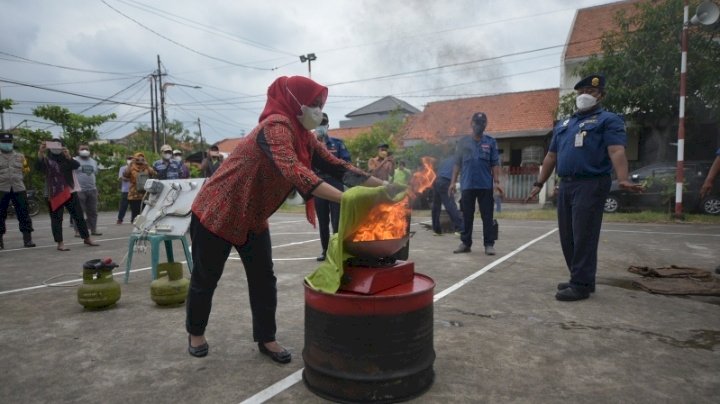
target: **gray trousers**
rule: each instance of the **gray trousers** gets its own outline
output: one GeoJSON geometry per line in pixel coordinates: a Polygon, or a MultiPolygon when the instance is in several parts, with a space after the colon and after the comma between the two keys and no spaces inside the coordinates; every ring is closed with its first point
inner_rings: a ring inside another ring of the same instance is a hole
{"type": "MultiPolygon", "coordinates": [[[[78,191],[77,194],[78,199],[86,218],[88,229],[91,233],[97,233],[97,217],[98,195],[97,190],[89,190],[87,191],[78,191]]],[[[73,221],[73,227],[77,233],[77,229],[73,221]]]]}

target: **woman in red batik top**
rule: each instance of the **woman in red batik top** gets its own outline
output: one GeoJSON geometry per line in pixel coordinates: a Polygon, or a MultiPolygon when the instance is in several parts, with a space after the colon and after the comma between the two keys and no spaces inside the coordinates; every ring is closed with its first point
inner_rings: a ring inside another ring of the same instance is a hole
{"type": "Polygon", "coordinates": [[[261,353],[280,363],[291,362],[291,354],[276,341],[276,321],[277,291],[272,259],[268,219],[280,206],[294,188],[305,198],[307,219],[314,226],[315,217],[313,196],[340,203],[342,192],[322,181],[312,170],[316,168],[341,180],[347,185],[381,186],[386,183],[335,157],[320,143],[310,131],[318,126],[323,118],[322,109],[328,94],[327,88],[305,77],[294,76],[277,78],[268,89],[266,106],[259,119],[259,125],[242,140],[211,178],[207,180],[193,204],[191,226],[193,268],[187,302],[186,328],[189,335],[188,350],[191,355],[198,357],[206,356],[209,348],[204,335],[210,313],[212,297],[232,247],[239,253],[247,276],[253,327],[253,336],[261,353]]]}

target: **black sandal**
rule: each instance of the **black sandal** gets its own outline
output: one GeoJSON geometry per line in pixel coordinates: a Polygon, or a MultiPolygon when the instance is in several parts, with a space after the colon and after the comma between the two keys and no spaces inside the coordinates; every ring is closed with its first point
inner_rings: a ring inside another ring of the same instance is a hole
{"type": "Polygon", "coordinates": [[[289,351],[285,349],[280,352],[275,352],[268,350],[262,342],[258,342],[258,347],[260,352],[265,355],[269,356],[272,360],[279,363],[284,364],[291,362],[292,357],[289,351]]]}
{"type": "Polygon", "coordinates": [[[188,335],[188,351],[191,356],[198,357],[203,357],[208,355],[209,349],[209,344],[206,342],[203,344],[199,346],[195,347],[192,346],[191,343],[190,335],[188,335]]]}

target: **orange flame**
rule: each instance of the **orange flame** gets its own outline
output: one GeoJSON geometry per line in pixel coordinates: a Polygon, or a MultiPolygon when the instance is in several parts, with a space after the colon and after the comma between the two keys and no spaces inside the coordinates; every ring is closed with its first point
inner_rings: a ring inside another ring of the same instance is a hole
{"type": "Polygon", "coordinates": [[[352,241],[369,241],[399,239],[406,236],[410,211],[409,198],[405,197],[400,202],[380,204],[372,208],[366,217],[362,225],[356,230],[352,241]]]}
{"type": "Polygon", "coordinates": [[[420,171],[415,172],[410,182],[410,194],[413,199],[424,192],[427,189],[431,187],[436,178],[436,174],[433,168],[433,165],[436,159],[432,157],[425,156],[421,158],[421,160],[423,167],[420,171]]]}
{"type": "Polygon", "coordinates": [[[414,173],[409,185],[406,197],[401,202],[380,204],[372,208],[359,228],[355,231],[352,241],[370,241],[396,239],[402,238],[407,235],[409,218],[411,213],[410,202],[430,187],[436,178],[436,174],[433,169],[435,159],[431,157],[421,157],[423,167],[419,171],[414,173]]]}

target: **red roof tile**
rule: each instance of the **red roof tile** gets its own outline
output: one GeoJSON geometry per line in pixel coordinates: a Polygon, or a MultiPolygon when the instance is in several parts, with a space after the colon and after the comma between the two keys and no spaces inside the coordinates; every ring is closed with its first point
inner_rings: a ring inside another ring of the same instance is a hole
{"type": "Polygon", "coordinates": [[[226,138],[216,143],[220,152],[228,153],[228,154],[232,152],[242,138],[226,138]]]}
{"type": "Polygon", "coordinates": [[[544,134],[552,129],[559,100],[559,88],[554,88],[481,97],[435,102],[428,104],[422,113],[407,117],[403,140],[422,140],[432,143],[442,142],[446,138],[455,137],[471,133],[470,120],[474,112],[485,112],[488,118],[487,132],[496,137],[510,137],[517,135],[534,133],[544,134]]]}
{"type": "Polygon", "coordinates": [[[331,137],[337,138],[345,141],[353,139],[359,135],[363,133],[367,133],[371,130],[371,126],[362,126],[364,127],[341,128],[330,129],[327,134],[331,137]]]}
{"type": "Polygon", "coordinates": [[[601,40],[602,32],[598,29],[600,28],[606,32],[620,30],[615,21],[615,16],[619,10],[624,10],[628,16],[634,14],[637,10],[635,4],[644,0],[628,0],[619,2],[602,5],[581,9],[576,12],[575,18],[565,51],[565,60],[589,56],[597,54],[601,52],[601,40]]]}

